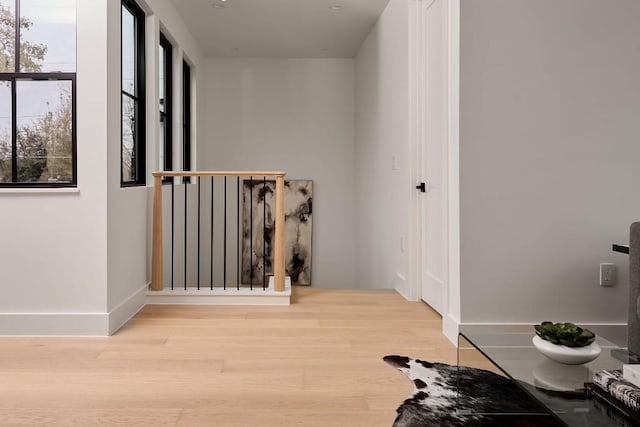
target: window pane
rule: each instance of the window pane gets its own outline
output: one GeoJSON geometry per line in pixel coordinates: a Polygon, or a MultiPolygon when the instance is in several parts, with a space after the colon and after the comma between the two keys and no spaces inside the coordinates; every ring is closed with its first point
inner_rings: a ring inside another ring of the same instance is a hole
{"type": "Polygon", "coordinates": [[[122,97],[122,182],[131,182],[137,180],[136,163],[135,155],[136,149],[136,120],[135,101],[124,94],[122,97]]]}
{"type": "Polygon", "coordinates": [[[16,81],[17,104],[17,160],[18,182],[42,182],[57,183],[71,182],[73,177],[72,118],[72,86],[70,81],[20,81],[16,81]]]}
{"type": "Polygon", "coordinates": [[[183,170],[187,171],[191,171],[191,70],[189,66],[186,62],[183,62],[183,170]]]}
{"type": "MultiPolygon", "coordinates": [[[[164,34],[160,33],[159,62],[159,105],[160,127],[159,170],[169,171],[173,170],[172,151],[173,151],[172,140],[172,95],[172,46],[164,34]]],[[[166,177],[164,181],[170,181],[166,177]]]]}
{"type": "Polygon", "coordinates": [[[135,26],[135,18],[127,8],[123,6],[122,9],[122,90],[136,96],[135,87],[135,70],[136,62],[135,57],[136,49],[135,26]]]}
{"type": "Polygon", "coordinates": [[[166,111],[165,107],[166,99],[166,53],[167,55],[166,49],[163,45],[162,34],[159,49],[159,92],[160,130],[159,153],[159,170],[166,170],[165,150],[166,148],[166,134],[167,130],[166,121],[166,111]]]}
{"type": "Polygon", "coordinates": [[[65,72],[74,72],[76,68],[76,0],[20,0],[20,6],[21,22],[20,71],[65,72]]]}
{"type": "Polygon", "coordinates": [[[0,0],[0,72],[15,72],[15,1],[11,0],[0,0]]]}
{"type": "Polygon", "coordinates": [[[12,140],[11,117],[11,89],[10,82],[3,80],[0,84],[0,183],[7,183],[12,181],[12,140]]]}

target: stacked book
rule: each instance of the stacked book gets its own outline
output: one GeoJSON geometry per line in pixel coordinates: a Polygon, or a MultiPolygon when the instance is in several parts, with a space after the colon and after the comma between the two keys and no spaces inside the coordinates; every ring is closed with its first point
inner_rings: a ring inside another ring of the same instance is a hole
{"type": "Polygon", "coordinates": [[[636,421],[640,419],[640,388],[628,381],[624,379],[622,370],[604,370],[594,374],[593,383],[589,383],[585,384],[588,391],[593,395],[602,399],[636,421]]]}

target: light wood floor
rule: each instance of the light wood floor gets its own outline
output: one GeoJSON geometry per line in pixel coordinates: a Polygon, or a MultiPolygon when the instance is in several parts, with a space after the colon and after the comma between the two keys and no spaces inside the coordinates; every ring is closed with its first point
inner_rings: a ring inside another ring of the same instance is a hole
{"type": "Polygon", "coordinates": [[[99,338],[0,337],[0,426],[68,425],[79,426],[349,426],[390,426],[395,417],[395,409],[412,391],[413,385],[399,372],[384,363],[382,357],[389,354],[399,354],[428,360],[455,363],[455,348],[442,334],[440,317],[423,303],[411,303],[392,291],[349,291],[294,288],[294,305],[283,307],[147,306],[113,337],[99,338]]]}

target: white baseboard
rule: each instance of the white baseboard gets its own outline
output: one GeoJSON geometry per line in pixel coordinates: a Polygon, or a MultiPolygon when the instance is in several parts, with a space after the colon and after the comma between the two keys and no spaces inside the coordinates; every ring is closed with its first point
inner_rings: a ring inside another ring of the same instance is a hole
{"type": "Polygon", "coordinates": [[[141,309],[145,305],[147,286],[146,284],[108,313],[0,313],[0,335],[13,336],[108,336],[114,333],[141,309]]]}
{"type": "Polygon", "coordinates": [[[0,313],[0,335],[9,335],[13,336],[28,335],[61,336],[104,336],[108,335],[108,327],[109,321],[107,313],[0,313]]]}
{"type": "Polygon", "coordinates": [[[108,313],[0,313],[0,335],[15,336],[110,336],[123,326],[147,304],[174,304],[251,305],[289,305],[292,292],[290,278],[286,277],[285,292],[274,292],[272,282],[266,291],[241,289],[240,291],[230,290],[225,291],[217,290],[212,292],[204,289],[200,291],[188,290],[150,292],[147,283],[135,291],[108,313]]]}
{"type": "Polygon", "coordinates": [[[149,286],[145,284],[145,285],[141,287],[112,310],[109,313],[109,335],[113,334],[125,324],[146,305],[146,294],[149,286]]]}
{"type": "Polygon", "coordinates": [[[457,347],[459,329],[460,327],[460,322],[449,314],[443,316],[443,334],[457,347]]]}
{"type": "Polygon", "coordinates": [[[394,289],[408,301],[418,301],[417,297],[411,288],[408,284],[408,282],[405,277],[401,273],[397,273],[393,281],[394,289]]]}
{"type": "Polygon", "coordinates": [[[265,291],[259,288],[252,290],[245,288],[240,288],[239,290],[232,288],[225,290],[218,288],[211,290],[207,288],[201,288],[201,290],[190,288],[186,290],[177,288],[173,290],[168,289],[159,291],[146,291],[146,304],[177,304],[200,305],[290,305],[290,300],[292,292],[290,277],[285,278],[285,290],[282,292],[276,292],[273,287],[273,283],[271,280],[269,286],[265,291]]]}
{"type": "Polygon", "coordinates": [[[272,296],[261,295],[257,296],[253,295],[249,296],[237,295],[230,295],[228,291],[225,295],[207,295],[205,292],[197,295],[180,295],[177,293],[174,295],[147,295],[147,304],[156,305],[170,304],[171,305],[246,305],[285,306],[290,305],[290,297],[286,295],[272,296]]]}

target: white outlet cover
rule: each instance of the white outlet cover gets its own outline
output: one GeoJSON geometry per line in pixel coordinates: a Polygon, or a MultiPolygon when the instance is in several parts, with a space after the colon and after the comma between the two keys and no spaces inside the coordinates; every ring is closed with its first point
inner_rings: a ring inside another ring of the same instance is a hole
{"type": "Polygon", "coordinates": [[[612,263],[601,263],[599,273],[599,285],[601,286],[608,287],[615,286],[617,273],[617,268],[616,264],[612,263]]]}

